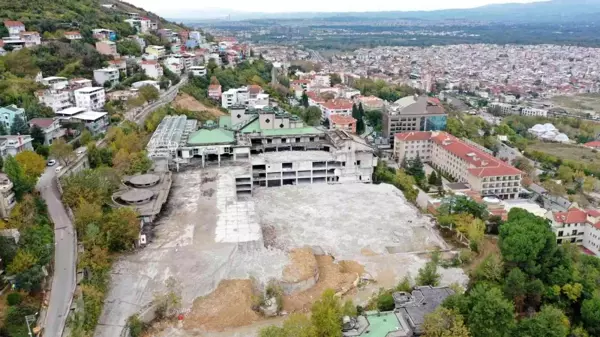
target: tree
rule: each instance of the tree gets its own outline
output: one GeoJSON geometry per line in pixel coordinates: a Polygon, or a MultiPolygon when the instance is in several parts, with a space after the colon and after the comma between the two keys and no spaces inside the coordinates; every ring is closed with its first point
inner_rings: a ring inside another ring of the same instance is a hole
{"type": "Polygon", "coordinates": [[[11,126],[11,135],[25,135],[29,134],[29,127],[23,118],[19,116],[15,116],[15,117],[11,126]]]}
{"type": "Polygon", "coordinates": [[[106,215],[102,227],[103,231],[106,233],[108,240],[108,247],[110,251],[115,252],[131,250],[139,236],[140,232],[140,221],[138,218],[138,214],[134,209],[127,207],[122,207],[114,210],[106,215]]]}
{"type": "Polygon", "coordinates": [[[342,82],[342,80],[339,74],[337,73],[331,73],[330,75],[329,73],[330,79],[330,83],[332,87],[338,84],[341,84],[342,82]]]}
{"type": "Polygon", "coordinates": [[[93,141],[93,137],[90,131],[86,129],[87,130],[82,131],[79,141],[80,141],[80,144],[84,145],[84,146],[88,144],[93,141]]]}
{"type": "Polygon", "coordinates": [[[469,331],[465,325],[463,317],[456,311],[439,306],[435,311],[426,315],[423,324],[422,328],[424,332],[423,337],[470,337],[469,331]]]}
{"type": "Polygon", "coordinates": [[[581,317],[584,325],[591,335],[600,335],[600,296],[597,294],[590,299],[587,299],[583,301],[581,309],[581,317]]]}
{"type": "Polygon", "coordinates": [[[26,193],[32,192],[35,186],[35,181],[28,177],[21,166],[14,157],[9,155],[6,159],[4,165],[3,170],[7,175],[13,184],[13,190],[15,194],[16,199],[20,201],[26,193]]]}
{"type": "Polygon", "coordinates": [[[544,306],[541,311],[530,318],[523,319],[518,325],[516,332],[519,336],[528,337],[567,337],[569,333],[570,324],[568,319],[561,309],[550,306],[544,306]]]}
{"type": "Polygon", "coordinates": [[[38,154],[32,151],[24,151],[19,153],[15,157],[15,159],[19,164],[23,170],[23,173],[30,179],[36,182],[39,178],[44,172],[46,167],[46,162],[44,158],[38,154]]]}
{"type": "Polygon", "coordinates": [[[437,271],[437,263],[434,261],[428,261],[424,267],[419,269],[418,274],[416,281],[417,285],[423,285],[438,286],[441,276],[437,271]]]}
{"type": "Polygon", "coordinates": [[[311,322],[315,329],[316,335],[318,337],[342,337],[342,313],[339,301],[335,294],[335,290],[329,289],[324,291],[320,300],[313,304],[311,311],[311,322]]]}
{"type": "Polygon", "coordinates": [[[499,257],[495,254],[488,254],[483,260],[475,269],[472,274],[472,275],[476,281],[486,281],[494,283],[498,283],[502,281],[503,277],[503,267],[502,262],[499,257]]]}
{"type": "Polygon", "coordinates": [[[150,102],[157,100],[160,96],[160,94],[158,90],[154,86],[150,85],[146,85],[139,88],[139,94],[145,101],[150,102]]]}
{"type": "Polygon", "coordinates": [[[428,184],[432,186],[437,186],[437,184],[438,180],[437,175],[435,171],[434,172],[433,170],[428,179],[428,184]]]}
{"type": "Polygon", "coordinates": [[[291,315],[290,315],[288,319],[284,322],[282,327],[271,326],[263,329],[259,332],[259,337],[317,337],[315,329],[311,323],[311,320],[305,315],[296,313],[291,315]]]}
{"type": "Polygon", "coordinates": [[[38,126],[34,125],[31,129],[30,133],[32,138],[33,147],[36,149],[39,147],[44,145],[45,141],[45,134],[43,130],[38,126]]]}
{"type": "Polygon", "coordinates": [[[300,103],[304,108],[308,108],[309,106],[309,99],[307,94],[306,91],[303,91],[301,98],[300,103]]]}
{"type": "Polygon", "coordinates": [[[529,159],[528,159],[524,157],[518,157],[513,160],[512,165],[516,168],[524,172],[529,175],[533,172],[534,168],[529,159]]]}
{"type": "Polygon", "coordinates": [[[316,126],[317,126],[321,123],[322,113],[319,107],[315,106],[311,106],[311,107],[306,108],[302,116],[304,121],[307,125],[316,126]]]}
{"type": "Polygon", "coordinates": [[[487,219],[488,213],[486,205],[477,203],[477,202],[469,197],[462,195],[464,196],[458,196],[450,197],[444,201],[440,207],[439,213],[444,214],[457,214],[461,213],[466,214],[470,214],[477,218],[482,219],[487,219]]]}
{"type": "Polygon", "coordinates": [[[419,155],[417,153],[417,156],[413,159],[408,161],[408,166],[406,170],[406,172],[410,175],[414,177],[417,182],[422,181],[425,179],[425,172],[423,163],[419,155]]]}
{"type": "Polygon", "coordinates": [[[58,139],[53,142],[50,148],[50,152],[51,156],[55,158],[61,162],[65,165],[71,164],[75,157],[72,145],[67,143],[62,139],[58,139]]]}
{"type": "Polygon", "coordinates": [[[32,267],[37,264],[37,260],[34,255],[26,251],[19,249],[10,265],[9,264],[7,268],[7,272],[11,275],[19,274],[24,272],[32,267]]]}
{"type": "Polygon", "coordinates": [[[564,165],[562,165],[558,168],[557,173],[557,177],[562,180],[563,184],[565,183],[569,183],[573,180],[574,174],[574,173],[573,169],[568,166],[564,165]]]}
{"type": "Polygon", "coordinates": [[[141,56],[142,55],[142,51],[139,44],[135,41],[131,39],[123,39],[119,41],[118,41],[116,45],[117,45],[117,52],[121,55],[137,56],[141,56]]]}
{"type": "Polygon", "coordinates": [[[474,287],[469,296],[470,308],[467,323],[473,337],[507,337],[512,336],[512,331],[515,324],[514,317],[514,308],[511,302],[505,299],[498,288],[486,286],[481,284],[474,287]]]}
{"type": "Polygon", "coordinates": [[[91,203],[87,201],[82,199],[77,206],[74,211],[74,215],[76,228],[78,236],[82,237],[85,230],[89,224],[102,225],[102,217],[103,216],[101,206],[97,203],[91,203]]]}

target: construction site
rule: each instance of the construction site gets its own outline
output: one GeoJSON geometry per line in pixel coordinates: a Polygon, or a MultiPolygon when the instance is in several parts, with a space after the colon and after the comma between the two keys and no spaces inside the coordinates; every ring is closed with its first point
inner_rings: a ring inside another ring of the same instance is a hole
{"type": "MultiPolygon", "coordinates": [[[[271,188],[257,188],[253,197],[237,199],[235,179],[245,167],[233,165],[228,167],[190,168],[173,175],[173,184],[166,206],[154,225],[154,236],[145,248],[122,258],[114,264],[111,286],[95,336],[119,336],[131,315],[144,313],[150,309],[154,298],[167,290],[165,284],[168,279],[176,280],[181,291],[182,322],[158,322],[153,333],[158,336],[192,336],[199,332],[203,336],[254,336],[262,325],[278,319],[267,319],[252,308],[256,289],[263,289],[272,280],[277,280],[284,292],[282,307],[285,312],[307,311],[324,290],[329,288],[360,303],[368,300],[371,293],[381,287],[392,287],[407,274],[414,277],[427,261],[427,252],[437,248],[444,250],[448,248],[433,228],[431,220],[406,201],[401,192],[391,185],[353,184],[317,184],[271,188]],[[360,289],[355,288],[361,279],[369,279],[373,283],[360,289]]],[[[440,269],[443,284],[465,283],[467,279],[462,269],[440,269]]]]}

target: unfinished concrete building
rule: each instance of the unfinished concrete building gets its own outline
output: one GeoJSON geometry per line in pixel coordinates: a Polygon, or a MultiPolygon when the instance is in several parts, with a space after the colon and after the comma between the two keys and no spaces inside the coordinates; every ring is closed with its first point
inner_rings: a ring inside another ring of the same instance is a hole
{"type": "Polygon", "coordinates": [[[329,131],[306,125],[299,117],[274,108],[266,108],[259,110],[233,106],[230,115],[221,117],[218,124],[209,121],[196,131],[197,124],[182,116],[169,116],[160,124],[147,147],[150,158],[167,158],[177,165],[198,163],[204,167],[211,165],[220,165],[233,162],[246,167],[246,173],[236,177],[236,191],[238,195],[252,195],[252,188],[319,183],[371,182],[371,178],[376,161],[373,149],[363,139],[342,130],[329,131]]]}

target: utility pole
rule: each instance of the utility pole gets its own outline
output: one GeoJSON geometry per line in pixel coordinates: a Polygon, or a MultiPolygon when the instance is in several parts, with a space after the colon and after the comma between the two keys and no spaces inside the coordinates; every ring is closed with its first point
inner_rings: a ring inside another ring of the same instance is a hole
{"type": "Polygon", "coordinates": [[[30,326],[31,323],[35,323],[36,319],[36,317],[38,314],[38,312],[34,313],[36,314],[30,315],[25,316],[27,326],[28,330],[28,335],[31,337],[33,336],[31,331],[30,326]]]}

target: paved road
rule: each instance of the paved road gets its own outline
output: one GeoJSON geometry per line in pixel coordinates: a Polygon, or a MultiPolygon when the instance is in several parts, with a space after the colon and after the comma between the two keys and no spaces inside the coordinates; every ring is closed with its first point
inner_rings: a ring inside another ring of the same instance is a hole
{"type": "Polygon", "coordinates": [[[144,122],[148,114],[160,107],[169,103],[173,101],[176,97],[178,93],[181,86],[187,83],[188,78],[184,76],[179,83],[175,85],[170,88],[156,101],[150,104],[134,114],[126,114],[126,118],[135,122],[140,125],[144,122]]]}
{"type": "Polygon", "coordinates": [[[49,167],[39,180],[37,187],[47,204],[49,213],[55,228],[55,246],[54,275],[52,281],[52,287],[49,304],[46,317],[43,323],[44,331],[44,336],[53,337],[60,337],[65,326],[67,314],[70,307],[75,286],[75,275],[76,271],[75,264],[76,240],[72,222],[69,218],[60,198],[60,194],[57,188],[55,180],[55,167],[49,167]]]}

